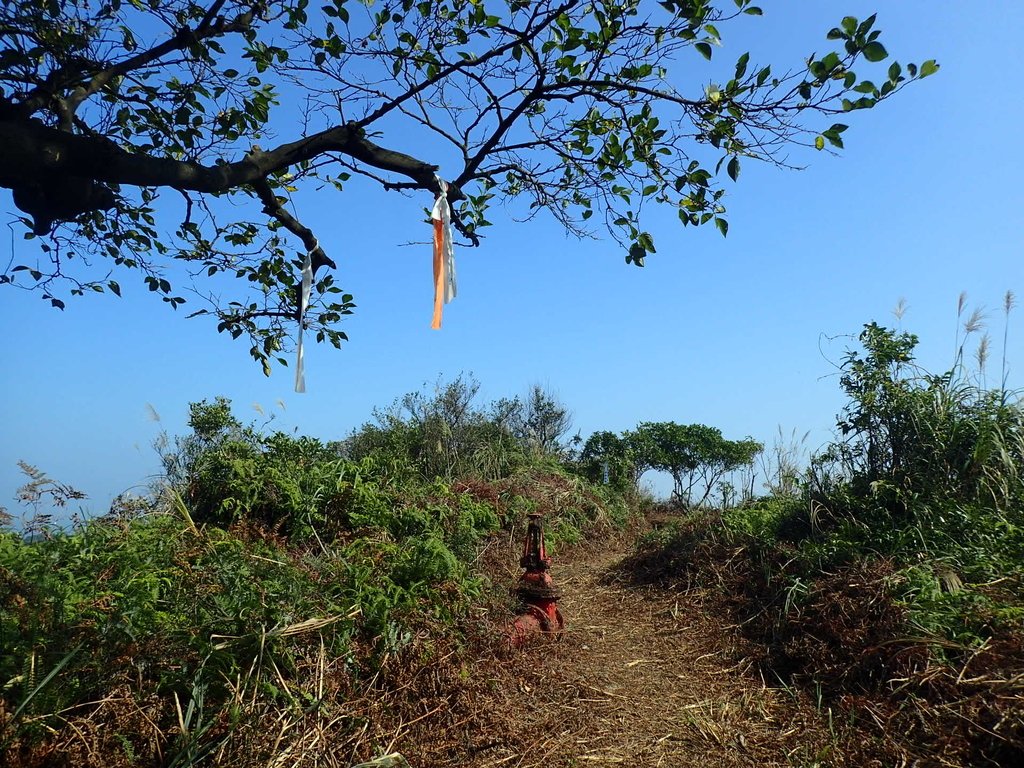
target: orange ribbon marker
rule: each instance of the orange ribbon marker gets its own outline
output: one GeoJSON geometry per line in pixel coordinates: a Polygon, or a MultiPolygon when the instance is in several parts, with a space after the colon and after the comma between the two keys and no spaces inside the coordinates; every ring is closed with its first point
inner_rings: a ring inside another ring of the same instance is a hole
{"type": "Polygon", "coordinates": [[[451,224],[451,210],[447,200],[447,183],[438,176],[436,177],[440,190],[432,210],[433,234],[434,307],[431,328],[436,330],[441,328],[443,305],[449,303],[457,295],[451,224]]]}

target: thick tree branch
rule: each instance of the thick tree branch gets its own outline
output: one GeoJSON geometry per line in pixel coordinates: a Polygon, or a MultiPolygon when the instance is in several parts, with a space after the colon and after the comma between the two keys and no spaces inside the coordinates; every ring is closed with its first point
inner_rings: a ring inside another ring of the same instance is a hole
{"type": "Polygon", "coordinates": [[[90,136],[74,135],[48,127],[36,120],[0,120],[0,144],[8,150],[0,160],[0,185],[13,187],[18,179],[53,174],[87,177],[101,182],[140,186],[170,187],[206,193],[221,193],[240,186],[251,184],[271,174],[330,152],[345,154],[378,169],[405,176],[418,183],[421,188],[436,191],[438,187],[434,178],[437,167],[400,152],[381,147],[366,139],[362,129],[351,124],[333,127],[305,138],[264,151],[256,147],[241,160],[208,165],[128,152],[111,142],[90,136]]]}
{"type": "MultiPolygon", "coordinates": [[[[47,126],[36,120],[0,120],[0,144],[9,150],[0,159],[0,185],[18,191],[31,186],[48,190],[76,179],[82,181],[89,194],[82,193],[81,206],[75,211],[72,196],[64,192],[59,210],[50,206],[46,194],[20,195],[19,208],[35,217],[37,232],[46,233],[54,220],[65,220],[83,212],[111,207],[115,200],[102,184],[113,184],[146,187],[164,187],[204,193],[221,193],[247,185],[254,186],[269,176],[327,153],[343,154],[372,167],[411,179],[416,187],[436,193],[440,190],[435,178],[437,167],[402,153],[382,147],[366,139],[362,129],[352,124],[334,127],[305,138],[264,151],[256,147],[241,160],[208,166],[197,163],[130,153],[113,142],[100,137],[70,134],[47,126]]],[[[452,203],[465,198],[461,189],[454,184],[448,191],[452,203]]],[[[267,211],[284,224],[278,214],[267,211]]],[[[306,236],[290,228],[305,241],[306,236]]]]}

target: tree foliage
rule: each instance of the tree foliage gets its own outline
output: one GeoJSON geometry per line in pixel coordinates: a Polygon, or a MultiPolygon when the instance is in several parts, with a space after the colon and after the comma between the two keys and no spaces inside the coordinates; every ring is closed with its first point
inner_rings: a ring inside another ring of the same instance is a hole
{"type": "Polygon", "coordinates": [[[347,338],[338,324],[355,304],[332,277],[333,260],[289,200],[301,186],[367,193],[377,189],[437,194],[440,172],[448,183],[456,227],[468,242],[478,243],[493,203],[519,199],[532,212],[547,211],[574,234],[608,230],[638,267],[656,247],[640,216],[652,202],[671,206],[685,225],[714,224],[726,234],[723,178],[737,179],[747,159],[785,165],[792,147],[843,147],[844,112],[869,108],[938,68],[934,61],[879,69],[870,81],[854,70],[888,58],[874,18],[845,18],[826,35],[835,49],[781,69],[742,54],[717,81],[690,72],[713,57],[729,21],[762,13],[750,0],[536,0],[205,0],[12,0],[0,7],[0,143],[0,186],[9,188],[28,235],[44,238],[38,263],[13,263],[0,274],[0,281],[39,288],[44,299],[63,309],[63,295],[121,291],[119,273],[136,269],[152,292],[174,308],[189,300],[218,321],[218,331],[252,339],[251,354],[265,366],[279,357],[297,313],[301,254],[309,251],[316,276],[308,322],[317,339],[338,346],[347,338]]]}
{"type": "Polygon", "coordinates": [[[493,420],[511,433],[528,452],[538,457],[555,457],[564,455],[567,449],[565,438],[572,425],[572,414],[555,396],[538,384],[534,384],[529,389],[525,397],[502,398],[491,406],[493,420]]]}
{"type": "Polygon", "coordinates": [[[763,444],[750,439],[735,441],[725,439],[719,429],[700,424],[681,425],[674,422],[648,423],[639,424],[631,439],[637,446],[637,452],[647,457],[645,461],[651,468],[667,472],[673,479],[673,497],[689,506],[693,501],[695,490],[701,494],[696,503],[698,507],[707,500],[718,481],[727,473],[752,463],[763,448],[763,444]]]}
{"type": "Polygon", "coordinates": [[[634,489],[643,473],[651,467],[641,464],[629,431],[619,435],[610,431],[604,430],[593,433],[586,441],[580,455],[580,464],[583,474],[593,482],[603,482],[621,490],[634,489]]]}
{"type": "Polygon", "coordinates": [[[720,479],[729,472],[752,463],[763,448],[763,444],[750,439],[735,441],[725,439],[719,429],[700,424],[681,425],[674,422],[645,422],[619,435],[606,431],[595,432],[585,443],[581,456],[584,473],[594,481],[603,481],[619,487],[628,483],[634,488],[644,473],[652,469],[667,472],[673,479],[673,498],[688,505],[692,503],[695,489],[699,492],[698,506],[706,501],[720,479]]]}
{"type": "MultiPolygon", "coordinates": [[[[961,364],[962,346],[954,368],[941,374],[929,374],[914,362],[918,336],[888,329],[873,322],[865,325],[858,339],[862,348],[846,353],[839,382],[849,401],[837,421],[843,437],[817,458],[818,470],[828,491],[838,497],[829,479],[839,488],[899,518],[936,516],[943,519],[929,522],[935,528],[957,519],[973,534],[984,527],[963,513],[979,506],[987,517],[1009,515],[1012,522],[1002,522],[1009,534],[1017,530],[1024,491],[1021,470],[1024,465],[1024,412],[1019,395],[1003,388],[990,390],[971,382],[961,364]],[[942,509],[954,505],[958,508],[954,515],[942,509]]],[[[959,538],[970,534],[958,530],[959,538]]]]}
{"type": "Polygon", "coordinates": [[[338,448],[347,457],[358,460],[368,457],[412,468],[425,478],[442,478],[451,481],[467,477],[476,477],[491,480],[512,474],[516,468],[539,462],[555,463],[564,458],[567,450],[562,440],[571,425],[571,416],[565,407],[539,385],[531,387],[526,397],[502,398],[482,407],[478,398],[480,384],[472,374],[460,374],[447,382],[440,378],[432,385],[404,395],[387,407],[373,409],[373,419],[354,431],[338,448]]]}

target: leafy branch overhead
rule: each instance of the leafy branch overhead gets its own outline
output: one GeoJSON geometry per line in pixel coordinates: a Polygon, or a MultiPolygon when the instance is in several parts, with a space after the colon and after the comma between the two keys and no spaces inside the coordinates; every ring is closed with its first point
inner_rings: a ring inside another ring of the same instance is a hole
{"type": "Polygon", "coordinates": [[[745,54],[722,69],[716,60],[726,23],[763,13],[748,0],[644,2],[637,0],[457,0],[209,1],[13,0],[0,7],[0,144],[0,185],[9,189],[29,235],[40,237],[46,263],[10,265],[0,282],[40,288],[44,298],[63,309],[58,293],[121,292],[113,268],[138,269],[150,289],[174,308],[186,300],[171,283],[173,263],[183,264],[200,313],[217,317],[220,331],[252,339],[252,355],[265,366],[280,353],[296,315],[301,253],[311,252],[316,277],[309,323],[319,340],[338,346],[346,337],[337,325],[355,306],[331,276],[335,264],[288,196],[302,187],[331,187],[364,195],[380,190],[437,193],[436,171],[447,174],[455,225],[466,240],[478,245],[492,203],[519,200],[532,213],[547,211],[572,234],[611,233],[638,267],[656,248],[640,217],[649,202],[672,206],[686,226],[713,223],[726,235],[723,179],[738,180],[743,162],[753,159],[785,166],[792,147],[843,147],[841,113],[869,108],[938,68],[935,63],[881,66],[873,80],[862,79],[853,68],[888,58],[873,21],[847,17],[827,35],[839,49],[780,71],[745,54]],[[172,228],[158,224],[158,210],[180,222],[172,228]],[[707,75],[691,74],[706,59],[707,75]]]}

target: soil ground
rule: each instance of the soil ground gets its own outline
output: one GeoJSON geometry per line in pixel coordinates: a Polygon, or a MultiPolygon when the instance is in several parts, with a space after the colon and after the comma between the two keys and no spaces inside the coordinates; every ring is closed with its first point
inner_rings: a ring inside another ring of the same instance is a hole
{"type": "Polygon", "coordinates": [[[560,603],[568,628],[558,643],[541,638],[526,648],[496,657],[484,655],[462,673],[470,682],[438,718],[430,717],[399,740],[402,745],[416,744],[410,755],[412,766],[472,766],[476,768],[551,768],[616,765],[685,768],[692,766],[810,766],[844,764],[839,734],[829,714],[778,681],[763,681],[744,652],[736,628],[726,625],[716,611],[706,610],[705,594],[690,592],[684,598],[668,591],[634,586],[616,577],[615,565],[624,557],[625,546],[608,551],[578,551],[556,561],[551,572],[562,593],[560,603]]]}

